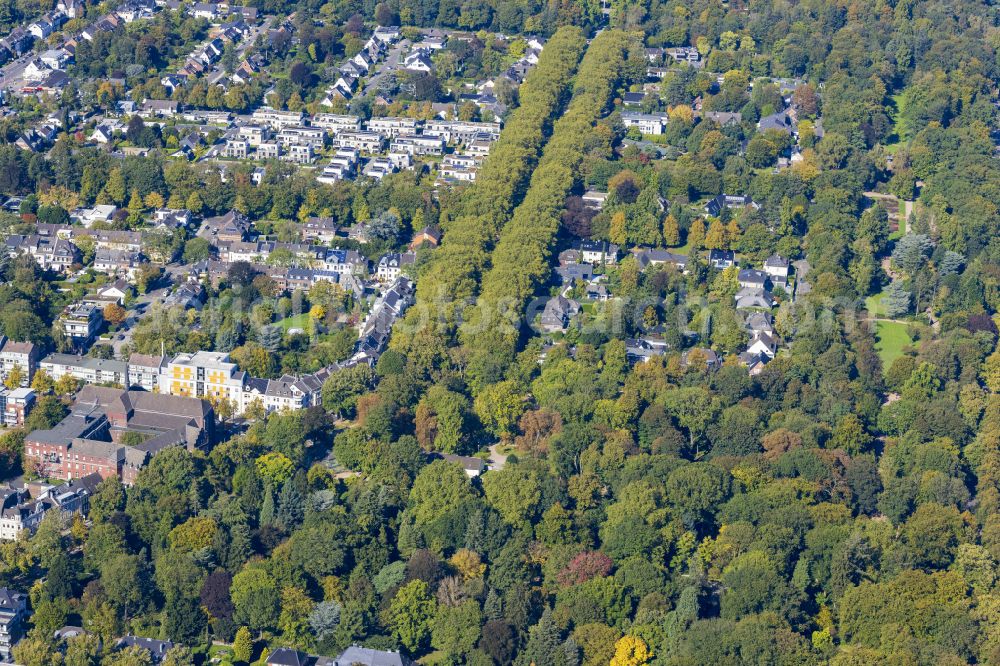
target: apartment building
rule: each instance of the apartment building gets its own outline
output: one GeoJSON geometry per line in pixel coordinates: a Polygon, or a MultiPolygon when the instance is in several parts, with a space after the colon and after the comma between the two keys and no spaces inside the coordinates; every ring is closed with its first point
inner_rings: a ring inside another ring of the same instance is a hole
{"type": "Polygon", "coordinates": [[[29,386],[38,367],[40,356],[40,348],[31,342],[16,342],[8,339],[0,334],[0,375],[5,382],[15,367],[19,369],[21,376],[20,386],[24,387],[29,386]]]}
{"type": "Polygon", "coordinates": [[[311,126],[321,128],[328,131],[329,133],[334,134],[344,131],[360,131],[362,128],[362,123],[360,118],[355,116],[329,113],[318,113],[311,118],[311,126]]]}
{"type": "Polygon", "coordinates": [[[24,621],[27,615],[27,604],[28,598],[26,594],[5,588],[0,588],[0,655],[5,663],[11,660],[11,650],[13,646],[22,636],[24,628],[24,621]]]}
{"type": "Polygon", "coordinates": [[[233,402],[239,411],[244,410],[243,397],[243,389],[248,374],[239,370],[236,364],[230,361],[228,353],[220,352],[199,351],[194,353],[183,353],[178,355],[167,364],[166,371],[161,377],[160,391],[173,396],[223,398],[233,402]]]}
{"type": "Polygon", "coordinates": [[[60,319],[60,325],[65,336],[78,346],[87,346],[96,336],[104,322],[103,311],[97,304],[90,302],[83,302],[68,306],[64,311],[60,319]]]}
{"type": "Polygon", "coordinates": [[[352,132],[341,132],[336,135],[334,139],[334,143],[337,147],[344,148],[352,148],[360,152],[369,154],[381,152],[384,140],[380,134],[373,132],[352,132]]]}
{"type": "Polygon", "coordinates": [[[27,416],[34,404],[36,395],[32,389],[25,387],[20,387],[12,389],[4,388],[0,390],[0,423],[6,427],[20,427],[24,425],[27,416]]]}
{"type": "Polygon", "coordinates": [[[252,115],[252,120],[258,124],[264,124],[279,130],[287,126],[301,125],[304,118],[304,113],[300,112],[277,110],[267,107],[263,107],[254,111],[252,115]]]}
{"type": "Polygon", "coordinates": [[[113,359],[100,359],[77,355],[53,353],[41,360],[40,368],[56,382],[67,374],[87,384],[107,384],[124,385],[128,377],[128,366],[126,362],[113,359]]]}
{"type": "Polygon", "coordinates": [[[168,359],[164,356],[146,355],[133,353],[129,358],[127,366],[127,384],[129,388],[137,388],[152,392],[158,392],[160,388],[160,378],[168,363],[168,359]]]}
{"type": "Polygon", "coordinates": [[[410,155],[438,155],[442,154],[444,147],[444,140],[440,137],[429,136],[413,134],[399,134],[390,145],[390,152],[406,153],[410,155]]]}
{"type": "Polygon", "coordinates": [[[404,134],[412,134],[416,133],[417,123],[416,119],[401,117],[383,117],[379,118],[373,118],[368,121],[367,126],[368,131],[377,133],[386,138],[391,139],[404,134]]]}

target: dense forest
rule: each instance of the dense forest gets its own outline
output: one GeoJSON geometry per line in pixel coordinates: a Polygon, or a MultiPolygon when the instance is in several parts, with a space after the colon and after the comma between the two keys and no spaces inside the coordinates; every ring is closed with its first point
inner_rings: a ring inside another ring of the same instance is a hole
{"type": "MultiPolygon", "coordinates": [[[[115,228],[139,228],[143,211],[165,205],[206,216],[237,209],[280,238],[295,240],[292,222],[319,215],[385,229],[366,245],[344,243],[374,259],[429,223],[444,230],[441,247],[418,254],[416,300],[374,368],[359,365],[334,373],[323,387],[322,406],[263,417],[205,453],[171,449],[155,456],[130,488],[106,479],[92,499],[88,522],[49,514],[33,537],[0,543],[0,583],[30,592],[30,631],[13,654],[25,666],[147,666],[141,653],[101,651],[123,633],[168,638],[184,646],[163,663],[202,664],[214,639],[234,646],[223,662],[252,663],[280,645],[332,656],[352,644],[401,651],[423,664],[486,666],[958,665],[1000,663],[1000,174],[997,159],[1000,16],[994,6],[963,0],[902,0],[873,2],[611,1],[607,17],[597,2],[430,1],[334,2],[264,0],[261,11],[297,17],[300,48],[319,47],[315,67],[349,53],[351,26],[361,21],[546,35],[539,62],[516,91],[502,133],[471,186],[437,189],[425,173],[401,172],[380,181],[320,185],[308,174],[272,164],[259,187],[244,164],[227,173],[154,153],[122,159],[64,133],[47,154],[29,154],[12,146],[21,118],[0,120],[0,193],[26,197],[19,212],[0,215],[5,233],[28,233],[37,222],[63,222],[76,204],[115,203],[128,212],[115,228]],[[573,293],[552,280],[557,255],[585,239],[627,246],[685,248],[688,268],[641,267],[631,254],[605,273],[613,299],[587,307],[587,325],[556,336],[540,335],[525,315],[534,299],[573,293]],[[809,293],[795,298],[775,289],[774,329],[786,345],[757,375],[736,360],[749,335],[734,306],[738,274],[708,265],[705,250],[734,250],[749,268],[777,253],[808,267],[809,293]],[[648,48],[695,46],[702,66],[671,65],[655,90],[647,90],[648,48]],[[640,109],[669,116],[663,136],[637,136],[622,124],[623,96],[646,91],[640,109]],[[779,169],[794,140],[756,123],[785,108],[785,96],[798,114],[797,161],[779,169]],[[639,364],[629,360],[625,342],[653,329],[670,350],[639,364]],[[758,206],[706,217],[703,202],[722,193],[750,197],[758,206]],[[495,467],[474,478],[438,454],[493,457],[495,467]],[[91,633],[62,645],[53,632],[76,623],[91,633]],[[887,199],[913,203],[912,215],[890,221],[887,199]],[[608,192],[600,212],[581,205],[586,190],[608,192]],[[886,355],[887,322],[906,342],[886,355]],[[733,124],[709,119],[710,112],[741,115],[733,124]],[[315,15],[330,25],[304,27],[315,15]]],[[[159,313],[136,328],[134,352],[229,350],[258,376],[316,370],[348,356],[354,332],[337,329],[318,340],[274,333],[275,313],[316,306],[331,316],[357,316],[356,304],[337,292],[278,298],[266,280],[236,271],[209,292],[214,306],[201,313],[159,313]]],[[[65,286],[19,258],[0,265],[0,331],[55,349],[51,323],[86,283],[65,286]]],[[[203,35],[204,24],[164,21],[115,38],[115,49],[76,54],[80,76],[102,77],[133,62],[152,69],[203,35]]],[[[192,262],[209,257],[205,242],[167,234],[157,241],[168,255],[192,262]]],[[[128,126],[136,145],[176,144],[177,129],[145,127],[141,121],[128,126]]],[[[3,469],[15,474],[24,432],[0,435],[3,469]]],[[[48,395],[30,426],[51,427],[66,411],[57,397],[48,395]]],[[[0,3],[0,23],[12,24],[38,10],[21,1],[0,3]]],[[[264,87],[240,89],[232,108],[247,108],[264,87]]],[[[293,67],[299,50],[282,44],[281,67],[293,67]]]]}

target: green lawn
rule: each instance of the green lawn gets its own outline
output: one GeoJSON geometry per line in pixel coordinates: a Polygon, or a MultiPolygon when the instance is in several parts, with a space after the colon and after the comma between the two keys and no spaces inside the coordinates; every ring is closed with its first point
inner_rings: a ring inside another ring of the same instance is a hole
{"type": "Polygon", "coordinates": [[[311,330],[312,324],[308,313],[302,313],[284,319],[276,323],[276,325],[281,327],[283,331],[287,333],[288,330],[292,328],[298,328],[308,332],[311,330]]]}
{"type": "Polygon", "coordinates": [[[876,347],[885,368],[888,368],[895,359],[903,355],[903,347],[913,343],[907,331],[907,324],[902,322],[876,321],[876,347]]]}
{"type": "Polygon", "coordinates": [[[870,296],[865,299],[865,307],[871,318],[885,317],[885,310],[881,303],[885,292],[881,292],[870,296]]]}

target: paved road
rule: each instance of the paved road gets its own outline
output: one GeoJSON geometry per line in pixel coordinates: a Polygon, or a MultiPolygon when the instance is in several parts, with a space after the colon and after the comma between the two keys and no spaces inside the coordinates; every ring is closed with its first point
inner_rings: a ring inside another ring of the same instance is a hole
{"type": "Polygon", "coordinates": [[[376,66],[375,73],[370,77],[361,94],[362,98],[363,97],[375,92],[383,79],[391,73],[401,71],[401,64],[405,53],[409,51],[411,44],[408,40],[403,39],[392,47],[389,51],[385,59],[379,62],[376,66]]]}
{"type": "Polygon", "coordinates": [[[162,303],[174,284],[177,284],[183,280],[189,268],[175,263],[165,266],[165,276],[161,280],[161,286],[149,292],[138,296],[128,310],[129,316],[116,333],[111,342],[116,357],[121,358],[122,348],[131,341],[135,326],[141,318],[149,314],[155,305],[162,303]]]}

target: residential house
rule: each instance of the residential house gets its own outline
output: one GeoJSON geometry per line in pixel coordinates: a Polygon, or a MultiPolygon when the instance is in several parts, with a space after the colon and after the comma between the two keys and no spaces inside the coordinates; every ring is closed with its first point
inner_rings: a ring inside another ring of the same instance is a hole
{"type": "Polygon", "coordinates": [[[137,278],[139,272],[145,263],[140,253],[131,251],[100,248],[96,250],[92,267],[96,272],[111,276],[123,276],[133,281],[137,278]]]}
{"type": "Polygon", "coordinates": [[[787,283],[789,272],[790,262],[785,258],[778,255],[773,255],[764,260],[763,266],[763,271],[770,276],[772,280],[776,285],[780,283],[783,287],[787,283]]]}
{"type": "Polygon", "coordinates": [[[414,253],[409,252],[403,253],[388,253],[382,256],[377,265],[375,277],[378,281],[383,283],[394,282],[402,273],[407,266],[412,266],[416,257],[414,253]]]}
{"type": "Polygon", "coordinates": [[[764,132],[770,130],[776,130],[791,135],[796,134],[796,128],[793,118],[785,111],[781,111],[761,118],[756,125],[759,132],[764,132]]]}
{"type": "Polygon", "coordinates": [[[661,356],[665,354],[668,348],[666,342],[660,337],[647,336],[642,338],[625,340],[626,357],[629,362],[634,363],[645,362],[656,356],[661,356]]]}
{"type": "Polygon", "coordinates": [[[583,204],[586,208],[599,211],[602,210],[608,196],[608,192],[600,192],[592,190],[588,190],[581,197],[583,204]]]}
{"type": "Polygon", "coordinates": [[[756,209],[760,206],[753,201],[751,197],[744,195],[731,195],[721,194],[708,202],[705,207],[707,214],[713,217],[719,217],[724,209],[732,209],[750,207],[756,209]]]}
{"type": "Polygon", "coordinates": [[[645,93],[641,92],[626,92],[622,94],[622,102],[625,107],[636,107],[641,105],[645,98],[645,93]]]}
{"type": "MultiPolygon", "coordinates": [[[[398,652],[372,649],[355,645],[347,648],[338,656],[332,659],[325,657],[318,657],[314,666],[416,666],[416,663],[398,652]]],[[[471,467],[476,463],[470,462],[462,464],[471,466],[464,469],[469,475],[471,467]]]]}
{"type": "Polygon", "coordinates": [[[429,52],[422,49],[418,49],[410,53],[404,58],[403,64],[404,70],[429,73],[433,70],[433,62],[431,61],[429,52]]]}
{"type": "Polygon", "coordinates": [[[172,100],[150,100],[148,99],[143,101],[137,114],[144,118],[156,118],[160,117],[167,118],[176,115],[179,110],[179,102],[172,100]]]}
{"type": "Polygon", "coordinates": [[[744,269],[739,271],[738,276],[738,280],[740,287],[747,288],[755,288],[764,289],[768,286],[769,278],[767,273],[753,269],[744,269]]]}
{"type": "Polygon", "coordinates": [[[427,245],[435,247],[439,245],[441,238],[441,231],[435,227],[430,226],[426,226],[414,235],[409,246],[412,251],[422,246],[427,245]]]}
{"type": "Polygon", "coordinates": [[[650,249],[642,248],[634,250],[637,263],[640,268],[644,269],[648,266],[670,265],[682,272],[687,272],[687,268],[689,261],[688,255],[676,254],[664,249],[650,249]]]}
{"type": "Polygon", "coordinates": [[[129,635],[126,635],[118,640],[115,645],[115,650],[121,650],[130,647],[136,647],[149,653],[152,664],[158,664],[163,661],[168,651],[175,646],[173,642],[129,635]]]}
{"type": "Polygon", "coordinates": [[[721,365],[721,361],[717,353],[713,350],[706,348],[693,348],[683,352],[681,356],[681,366],[684,368],[695,367],[699,369],[704,368],[711,370],[718,369],[721,365]]]}
{"type": "Polygon", "coordinates": [[[579,282],[588,282],[592,280],[594,274],[592,265],[587,263],[570,263],[557,267],[555,271],[564,286],[571,286],[575,285],[579,282]]]}
{"type": "Polygon", "coordinates": [[[746,324],[748,329],[752,335],[757,335],[763,333],[770,335],[774,335],[773,322],[773,318],[770,312],[760,311],[752,311],[747,315],[746,324]]]}
{"type": "Polygon", "coordinates": [[[736,253],[731,250],[724,250],[714,249],[709,251],[708,260],[710,266],[718,270],[722,270],[736,265],[736,253]]]}
{"type": "Polygon", "coordinates": [[[778,344],[777,340],[773,335],[763,332],[754,335],[746,350],[747,353],[755,355],[763,355],[773,359],[776,353],[778,344]]]}
{"type": "Polygon", "coordinates": [[[773,307],[774,301],[770,293],[766,290],[762,288],[743,288],[735,295],[736,309],[751,309],[756,308],[769,309],[773,307]]]}
{"type": "Polygon", "coordinates": [[[572,318],[579,313],[580,307],[577,302],[559,295],[548,300],[540,317],[540,328],[544,331],[549,333],[566,331],[572,318]]]}
{"type": "Polygon", "coordinates": [[[580,243],[581,258],[583,262],[594,264],[607,264],[611,265],[616,264],[619,250],[617,245],[603,241],[597,241],[585,240],[580,243]]]}
{"type": "Polygon", "coordinates": [[[648,114],[632,112],[623,112],[621,115],[622,121],[626,128],[637,128],[642,134],[649,135],[660,135],[664,133],[668,120],[668,116],[664,114],[648,114]]]}
{"type": "Polygon", "coordinates": [[[305,242],[316,242],[324,244],[328,244],[334,241],[337,237],[339,226],[332,217],[320,217],[314,216],[308,218],[297,226],[305,242]]]}
{"type": "Polygon", "coordinates": [[[231,210],[223,215],[204,219],[198,232],[198,236],[207,240],[211,243],[241,241],[245,240],[249,232],[251,226],[244,214],[231,210]]]}
{"type": "Polygon", "coordinates": [[[109,204],[97,204],[90,208],[79,208],[71,212],[71,218],[86,228],[90,228],[94,223],[99,222],[106,223],[111,221],[118,209],[116,206],[109,204]]]}
{"type": "Polygon", "coordinates": [[[297,112],[280,110],[276,110],[266,106],[258,109],[253,112],[251,117],[254,122],[260,124],[265,124],[275,129],[279,130],[287,126],[293,126],[302,125],[305,116],[303,112],[297,112]]]}

